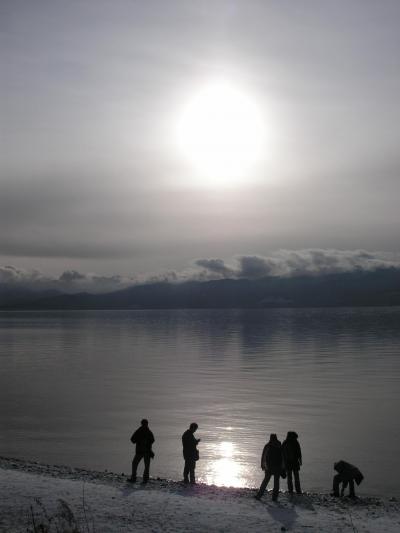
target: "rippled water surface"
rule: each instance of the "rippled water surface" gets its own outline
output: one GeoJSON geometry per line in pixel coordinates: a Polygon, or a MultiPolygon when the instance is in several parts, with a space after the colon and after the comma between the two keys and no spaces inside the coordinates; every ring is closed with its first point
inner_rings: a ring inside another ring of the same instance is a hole
{"type": "Polygon", "coordinates": [[[330,488],[333,461],[343,458],[358,465],[367,479],[360,488],[363,493],[400,494],[397,478],[400,474],[400,434],[399,419],[400,397],[400,308],[346,309],[219,310],[50,312],[0,312],[0,455],[129,473],[133,448],[128,439],[143,417],[147,417],[156,439],[151,475],[179,479],[182,475],[181,435],[192,420],[199,424],[200,456],[197,471],[199,479],[215,484],[255,486],[261,482],[260,455],[267,433],[276,432],[281,439],[289,429],[298,431],[303,451],[302,482],[305,490],[330,488]]]}

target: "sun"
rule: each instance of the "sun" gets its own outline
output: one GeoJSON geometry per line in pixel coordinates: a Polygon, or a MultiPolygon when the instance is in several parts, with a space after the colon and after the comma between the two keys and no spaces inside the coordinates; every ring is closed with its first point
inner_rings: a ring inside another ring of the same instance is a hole
{"type": "Polygon", "coordinates": [[[223,185],[245,179],[255,164],[262,159],[265,145],[265,130],[261,114],[254,100],[244,91],[232,83],[224,80],[216,80],[206,84],[191,96],[183,107],[178,121],[177,134],[178,147],[181,155],[192,167],[204,184],[223,185]]]}

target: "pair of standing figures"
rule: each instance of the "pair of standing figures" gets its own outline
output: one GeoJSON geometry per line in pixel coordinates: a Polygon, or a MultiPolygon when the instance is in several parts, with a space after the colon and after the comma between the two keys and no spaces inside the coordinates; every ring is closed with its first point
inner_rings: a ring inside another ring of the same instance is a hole
{"type": "Polygon", "coordinates": [[[278,439],[275,433],[271,434],[269,441],[265,446],[262,453],[261,462],[261,467],[265,472],[265,476],[256,495],[256,499],[261,499],[272,476],[274,480],[272,496],[272,500],[276,501],[279,495],[280,481],[281,477],[287,477],[288,491],[291,495],[293,492],[293,477],[296,493],[301,494],[301,489],[299,472],[302,462],[302,455],[297,433],[293,431],[289,431],[285,440],[282,444],[278,439]]]}
{"type": "MultiPolygon", "coordinates": [[[[152,450],[152,446],[155,440],[153,434],[149,428],[147,419],[141,419],[141,425],[133,434],[131,438],[131,442],[136,445],[135,455],[132,462],[132,472],[131,477],[128,481],[134,483],[137,477],[137,468],[141,460],[144,459],[144,464],[143,483],[147,483],[149,479],[150,461],[155,456],[152,450]]],[[[183,476],[185,483],[195,484],[195,472],[196,462],[199,458],[199,454],[197,446],[201,439],[195,439],[194,434],[198,428],[197,423],[191,423],[189,429],[185,431],[182,436],[183,452],[185,463],[183,476]]]]}

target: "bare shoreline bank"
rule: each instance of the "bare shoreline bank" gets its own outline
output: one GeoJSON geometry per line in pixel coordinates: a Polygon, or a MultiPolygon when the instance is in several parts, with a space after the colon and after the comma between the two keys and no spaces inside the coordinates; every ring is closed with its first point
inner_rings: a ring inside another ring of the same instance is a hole
{"type": "Polygon", "coordinates": [[[93,518],[94,532],[111,531],[262,531],[323,531],[328,533],[341,531],[394,532],[400,530],[400,505],[397,499],[362,496],[356,500],[332,498],[328,493],[306,493],[302,496],[292,496],[282,492],[277,503],[272,502],[270,494],[266,494],[260,503],[254,499],[255,490],[248,488],[220,487],[202,484],[188,487],[176,481],[153,477],[147,485],[137,484],[131,485],[126,482],[127,476],[106,471],[101,472],[61,465],[51,465],[0,456],[1,491],[4,496],[0,505],[0,532],[34,531],[29,526],[29,509],[39,504],[55,515],[60,501],[66,501],[82,526],[78,531],[88,531],[83,520],[87,513],[93,518]],[[86,499],[82,505],[82,492],[86,499]]]}

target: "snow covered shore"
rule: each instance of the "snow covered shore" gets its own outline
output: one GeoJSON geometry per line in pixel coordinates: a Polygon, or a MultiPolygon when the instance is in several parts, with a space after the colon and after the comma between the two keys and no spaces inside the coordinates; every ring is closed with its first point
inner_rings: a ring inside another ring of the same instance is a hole
{"type": "Polygon", "coordinates": [[[255,490],[248,489],[218,487],[205,485],[185,486],[178,482],[160,479],[151,479],[147,485],[128,485],[125,476],[107,472],[97,472],[60,466],[53,466],[0,457],[0,532],[55,531],[81,533],[120,532],[244,532],[315,531],[327,533],[338,532],[400,532],[400,503],[394,499],[388,500],[363,496],[354,502],[346,498],[336,499],[326,494],[306,494],[302,496],[291,496],[282,492],[277,503],[273,503],[269,494],[265,494],[261,502],[254,499],[255,490]],[[44,529],[38,529],[41,523],[44,529]]]}

